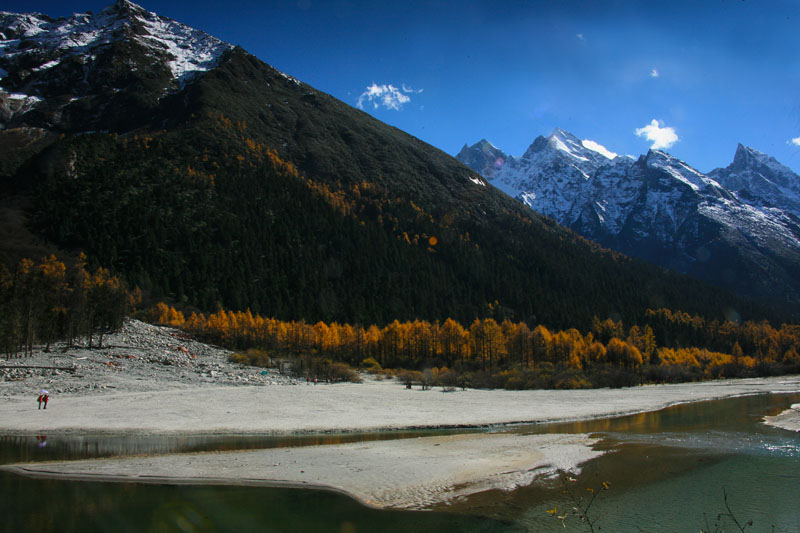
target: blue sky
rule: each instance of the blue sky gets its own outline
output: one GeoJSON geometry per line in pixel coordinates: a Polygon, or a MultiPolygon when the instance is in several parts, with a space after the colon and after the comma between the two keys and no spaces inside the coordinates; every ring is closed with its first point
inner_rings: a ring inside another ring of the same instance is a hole
{"type": "MultiPolygon", "coordinates": [[[[451,154],[484,137],[511,155],[520,156],[534,139],[559,127],[601,144],[613,152],[637,155],[656,145],[704,172],[731,163],[738,142],[775,156],[779,161],[800,173],[800,1],[709,0],[700,2],[612,1],[478,1],[382,2],[298,0],[264,2],[231,0],[227,2],[141,0],[139,5],[241,46],[269,64],[383,120],[451,154]]],[[[0,0],[0,10],[37,11],[56,16],[101,9],[112,0],[60,1],[0,0]]]]}

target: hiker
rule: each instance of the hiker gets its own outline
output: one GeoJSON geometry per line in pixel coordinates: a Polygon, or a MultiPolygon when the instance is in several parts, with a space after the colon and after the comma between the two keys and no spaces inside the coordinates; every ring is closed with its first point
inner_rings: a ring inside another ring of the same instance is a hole
{"type": "Polygon", "coordinates": [[[41,409],[42,408],[43,396],[41,393],[38,397],[38,401],[39,407],[37,408],[41,409]]]}
{"type": "Polygon", "coordinates": [[[49,395],[48,394],[44,394],[42,400],[44,404],[44,409],[48,408],[47,407],[47,404],[49,399],[49,395]]]}

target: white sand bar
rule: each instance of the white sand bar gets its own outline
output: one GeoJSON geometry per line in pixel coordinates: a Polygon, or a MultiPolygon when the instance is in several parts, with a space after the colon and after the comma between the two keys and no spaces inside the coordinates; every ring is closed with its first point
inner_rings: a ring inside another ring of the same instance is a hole
{"type": "MultiPolygon", "coordinates": [[[[0,397],[0,431],[9,434],[230,434],[285,434],[311,432],[369,431],[426,427],[488,426],[513,423],[579,420],[655,410],[678,403],[698,401],[769,392],[800,392],[800,376],[592,390],[554,391],[512,391],[460,390],[453,392],[408,390],[395,380],[368,380],[363,384],[247,386],[189,385],[157,391],[53,396],[47,410],[37,410],[35,394],[0,397]]],[[[493,488],[510,489],[532,482],[536,476],[560,468],[571,470],[600,453],[592,449],[593,442],[587,435],[524,435],[481,433],[347,444],[220,453],[187,454],[17,465],[10,468],[34,475],[152,482],[269,484],[324,487],[344,492],[377,507],[426,508],[459,496],[493,488]]]]}
{"type": "Polygon", "coordinates": [[[268,485],[328,488],[345,493],[371,506],[422,509],[462,496],[490,489],[508,490],[531,483],[538,476],[558,468],[571,469],[601,453],[591,449],[592,440],[580,435],[528,435],[479,433],[333,445],[232,452],[171,455],[17,465],[12,469],[27,474],[84,479],[147,482],[268,485]]]}
{"type": "Polygon", "coordinates": [[[794,404],[790,408],[775,416],[768,416],[764,417],[764,422],[770,425],[791,431],[800,432],[800,404],[794,404]]]}
{"type": "Polygon", "coordinates": [[[588,419],[656,410],[674,404],[769,392],[800,392],[800,375],[666,385],[654,385],[617,389],[505,391],[472,390],[450,392],[407,390],[396,380],[379,381],[369,380],[361,384],[274,386],[227,386],[203,385],[159,391],[111,393],[107,392],[84,396],[52,396],[47,410],[37,410],[36,390],[25,396],[0,396],[0,432],[8,434],[66,433],[193,434],[253,434],[260,435],[320,432],[374,431],[387,429],[480,426],[525,422],[541,422],[588,419]]]}

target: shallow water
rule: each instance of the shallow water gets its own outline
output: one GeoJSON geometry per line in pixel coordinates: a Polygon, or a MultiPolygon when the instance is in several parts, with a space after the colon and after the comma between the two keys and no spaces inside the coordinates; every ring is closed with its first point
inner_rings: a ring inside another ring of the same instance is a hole
{"type": "MultiPolygon", "coordinates": [[[[591,433],[608,453],[584,465],[582,473],[566,487],[586,501],[587,487],[600,488],[603,481],[611,482],[610,490],[601,491],[588,513],[604,531],[697,531],[702,527],[713,529],[718,514],[725,511],[724,490],[735,516],[742,521],[754,520],[754,531],[800,531],[800,434],[765,426],[760,420],[764,415],[775,414],[800,400],[800,394],[788,395],[764,395],[682,405],[660,411],[610,419],[510,428],[516,432],[591,433]]],[[[513,492],[489,491],[441,507],[435,512],[378,511],[366,508],[344,496],[323,491],[273,488],[176,486],[41,480],[0,473],[0,505],[4,531],[91,530],[170,531],[248,530],[281,531],[564,531],[560,521],[547,515],[546,509],[570,507],[559,480],[553,478],[513,492]]],[[[138,453],[170,453],[207,450],[296,446],[431,435],[442,432],[395,432],[378,434],[322,435],[282,438],[240,437],[48,437],[43,444],[41,436],[0,437],[0,463],[64,459],[138,453]]],[[[583,525],[570,515],[566,530],[583,531],[583,525]]]]}
{"type": "MultiPolygon", "coordinates": [[[[579,497],[585,506],[591,496],[587,488],[595,489],[599,493],[588,514],[605,531],[625,532],[714,530],[718,514],[725,512],[724,493],[735,517],[743,523],[753,519],[755,531],[789,532],[800,533],[800,434],[767,426],[761,422],[763,416],[777,414],[800,400],[800,394],[788,395],[762,395],[680,405],[659,411],[617,418],[525,428],[520,430],[536,432],[586,432],[603,439],[598,445],[606,454],[585,464],[574,482],[563,484],[560,478],[508,493],[486,493],[468,502],[452,506],[452,510],[463,511],[462,505],[487,516],[503,516],[515,525],[529,531],[564,531],[561,521],[545,512],[557,507],[563,512],[574,505],[569,496],[562,493],[565,489],[579,497]],[[610,490],[602,490],[603,481],[610,483],[610,490]]],[[[567,530],[588,531],[574,515],[566,518],[567,530]]],[[[731,517],[724,517],[724,531],[733,531],[731,517]]]]}

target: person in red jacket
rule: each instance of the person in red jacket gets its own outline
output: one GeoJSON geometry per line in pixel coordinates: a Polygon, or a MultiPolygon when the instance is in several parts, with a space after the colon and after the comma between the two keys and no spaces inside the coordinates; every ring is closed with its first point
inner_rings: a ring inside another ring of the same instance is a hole
{"type": "Polygon", "coordinates": [[[49,399],[49,395],[48,394],[44,394],[42,399],[44,404],[44,409],[48,408],[47,407],[47,404],[49,399]]]}

